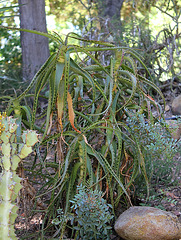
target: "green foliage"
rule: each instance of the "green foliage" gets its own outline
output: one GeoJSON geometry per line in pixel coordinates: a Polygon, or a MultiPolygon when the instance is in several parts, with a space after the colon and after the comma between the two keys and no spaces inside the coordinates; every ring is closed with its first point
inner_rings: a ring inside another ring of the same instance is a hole
{"type": "MultiPolygon", "coordinates": [[[[172,182],[171,180],[173,177],[173,168],[169,167],[173,165],[173,158],[178,151],[179,147],[177,141],[172,138],[168,127],[165,121],[162,119],[156,122],[145,122],[145,118],[144,115],[139,115],[132,116],[128,119],[128,123],[130,130],[135,137],[139,143],[143,154],[145,159],[145,163],[146,171],[148,176],[149,182],[153,187],[158,186],[158,184],[164,184],[168,185],[172,182]]],[[[141,181],[140,175],[139,178],[136,182],[139,187],[138,191],[142,191],[144,187],[141,183],[142,179],[141,181]]]]}
{"type": "Polygon", "coordinates": [[[62,228],[64,223],[71,220],[71,222],[73,218],[74,219],[73,215],[69,213],[65,215],[63,209],[57,209],[57,212],[58,214],[56,218],[52,220],[52,224],[57,225],[59,225],[60,228],[62,228]]]}
{"type": "Polygon", "coordinates": [[[113,217],[110,212],[111,205],[107,204],[105,200],[102,197],[103,193],[100,191],[96,190],[86,189],[85,186],[78,186],[78,192],[70,202],[74,204],[70,207],[75,210],[74,224],[77,222],[77,226],[73,225],[73,228],[79,232],[78,236],[76,237],[83,239],[96,239],[100,239],[109,240],[111,226],[108,225],[113,217]]]}
{"type": "Polygon", "coordinates": [[[1,115],[0,113],[0,165],[1,169],[0,178],[0,213],[1,211],[0,220],[0,229],[1,239],[6,240],[14,239],[13,240],[17,239],[14,230],[14,222],[17,216],[17,212],[18,208],[15,204],[15,199],[17,198],[19,190],[23,187],[20,185],[21,180],[16,172],[19,162],[26,157],[32,152],[32,146],[38,141],[37,134],[33,131],[24,131],[21,136],[21,142],[18,141],[18,137],[16,132],[18,127],[16,120],[11,117],[6,117],[6,114],[1,115]]]}
{"type": "MultiPolygon", "coordinates": [[[[20,34],[16,32],[8,31],[1,28],[0,29],[0,95],[11,95],[18,91],[22,90],[21,71],[21,59],[20,38],[20,34]]],[[[4,25],[11,24],[9,25],[14,26],[16,25],[14,20],[16,15],[18,17],[17,13],[19,5],[11,5],[14,3],[7,3],[7,1],[0,1],[0,25],[4,25]]]]}
{"type": "Polygon", "coordinates": [[[0,3],[0,19],[7,18],[7,20],[15,16],[18,16],[13,14],[17,11],[17,7],[19,7],[19,5],[12,5],[12,1],[11,3],[7,3],[7,1],[1,0],[0,3]]]}
{"type": "Polygon", "coordinates": [[[66,0],[64,1],[54,0],[56,1],[45,0],[46,4],[47,15],[54,15],[56,20],[56,23],[58,26],[63,25],[66,23],[70,24],[76,28],[79,31],[83,29],[87,23],[88,16],[86,15],[93,16],[94,11],[96,10],[91,7],[95,5],[92,1],[88,1],[85,3],[87,1],[82,2],[83,1],[72,0],[68,2],[66,0]]]}
{"type": "MultiPolygon", "coordinates": [[[[51,192],[50,204],[42,224],[42,236],[44,233],[44,224],[47,219],[50,223],[55,214],[56,210],[54,206],[63,209],[66,217],[70,210],[70,201],[76,193],[76,186],[82,183],[83,187],[88,179],[90,182],[90,186],[94,185],[97,189],[107,193],[114,211],[122,196],[125,195],[127,200],[130,204],[130,197],[127,191],[140,171],[144,177],[147,188],[149,183],[145,166],[145,161],[140,144],[126,124],[125,120],[130,111],[142,111],[147,112],[147,107],[143,104],[145,97],[149,103],[157,107],[161,111],[159,104],[148,96],[147,97],[146,86],[152,87],[164,99],[160,89],[152,82],[138,74],[137,67],[138,64],[144,67],[146,72],[149,73],[140,56],[136,51],[127,47],[117,47],[109,43],[98,41],[89,41],[73,33],[69,33],[64,40],[56,34],[41,33],[33,30],[19,29],[22,31],[30,32],[42,35],[48,37],[54,41],[59,45],[58,51],[52,54],[35,76],[30,84],[24,92],[18,96],[10,97],[6,110],[8,115],[14,113],[19,122],[19,126],[18,131],[20,132],[21,123],[28,128],[40,130],[41,134],[40,142],[36,146],[36,150],[37,154],[32,169],[35,169],[35,174],[41,175],[44,180],[44,185],[41,190],[44,194],[51,192]],[[125,152],[128,150],[125,147],[127,142],[129,142],[129,148],[134,149],[133,162],[133,170],[128,181],[126,176],[121,170],[126,156],[125,152]],[[106,65],[101,62],[103,52],[107,52],[109,57],[106,65]],[[26,106],[26,100],[33,97],[33,107],[26,106]],[[52,161],[48,161],[47,155],[49,151],[54,151],[52,161]],[[42,98],[45,103],[45,108],[39,111],[42,98]],[[76,44],[69,43],[69,39],[76,39],[76,44]],[[40,150],[43,146],[44,151],[44,155],[41,154],[40,150]],[[38,157],[40,163],[36,162],[38,157]],[[83,48],[84,43],[87,45],[83,48]]],[[[64,223],[61,229],[61,235],[63,236],[66,226],[64,223]]],[[[0,99],[5,99],[8,97],[4,96],[0,99]]]]}
{"type": "Polygon", "coordinates": [[[112,206],[106,203],[106,200],[103,199],[103,192],[97,190],[93,190],[83,185],[77,187],[77,193],[72,200],[69,201],[72,203],[71,209],[73,210],[73,213],[69,213],[65,214],[63,209],[58,209],[57,212],[58,214],[56,218],[52,220],[52,224],[59,226],[60,230],[66,222],[66,225],[69,220],[73,228],[71,232],[76,231],[75,235],[77,239],[90,239],[110,239],[111,228],[110,222],[113,217],[111,214],[112,210],[112,206]]]}
{"type": "MultiPolygon", "coordinates": [[[[153,72],[148,71],[148,67],[151,71],[157,61],[157,50],[148,47],[157,43],[152,40],[151,32],[147,31],[146,24],[138,28],[134,21],[125,24],[132,27],[128,34],[123,34],[124,42],[118,38],[120,48],[109,42],[91,40],[111,35],[108,41],[112,42],[111,25],[102,19],[93,24],[92,9],[87,9],[90,14],[88,19],[80,12],[80,28],[84,27],[91,30],[85,33],[86,39],[74,33],[70,33],[62,37],[56,33],[50,34],[30,30],[14,28],[10,30],[30,32],[48,37],[51,41],[57,43],[52,48],[53,53],[34,77],[31,83],[23,93],[9,96],[9,94],[0,97],[4,107],[6,102],[6,110],[8,115],[14,114],[18,122],[17,137],[21,137],[21,127],[38,130],[41,135],[40,141],[36,146],[36,155],[31,168],[32,174],[41,176],[44,184],[40,190],[40,196],[50,193],[51,195],[42,226],[41,235],[44,240],[44,229],[48,230],[59,209],[58,215],[61,221],[53,221],[60,225],[58,232],[62,236],[69,233],[65,230],[71,226],[70,222],[73,218],[70,213],[71,207],[70,200],[74,198],[77,185],[85,185],[88,179],[91,187],[101,191],[106,192],[114,212],[121,198],[124,197],[124,202],[130,203],[129,189],[139,175],[142,184],[146,185],[149,193],[149,184],[155,182],[158,166],[162,177],[169,176],[170,171],[165,164],[158,165],[156,159],[161,156],[162,163],[165,163],[161,154],[164,149],[163,157],[170,162],[174,152],[174,142],[168,142],[161,136],[168,137],[161,127],[161,135],[155,133],[160,126],[150,123],[146,125],[141,117],[137,117],[137,113],[143,112],[149,121],[154,121],[150,112],[150,105],[154,105],[158,110],[158,116],[162,113],[160,105],[148,95],[148,90],[152,89],[164,99],[160,90],[153,81],[153,72]],[[106,31],[103,35],[99,34],[100,26],[105,26],[106,31]],[[126,120],[129,115],[134,122],[126,125],[126,120]],[[127,46],[143,48],[143,52],[131,48],[127,46]],[[31,97],[33,106],[27,103],[31,97]],[[131,124],[137,127],[130,128],[131,124]]],[[[173,33],[165,30],[163,32],[166,41],[173,33]]],[[[77,226],[80,230],[81,223],[78,215],[74,218],[79,222],[77,226]]],[[[61,5],[66,8],[72,6],[64,1],[61,5]]],[[[84,210],[80,210],[77,204],[76,211],[82,215],[84,210]]],[[[72,20],[76,25],[77,21],[71,11],[72,20]]],[[[81,194],[86,196],[86,191],[83,186],[81,194]]],[[[9,42],[13,45],[15,39],[9,42]]],[[[58,4],[58,0],[51,4],[58,4]]],[[[7,61],[14,62],[11,58],[7,61]]],[[[3,53],[4,57],[10,57],[3,53]]],[[[131,20],[135,19],[133,14],[131,20]]],[[[172,36],[172,40],[176,39],[172,36]]]]}
{"type": "MultiPolygon", "coordinates": [[[[162,210],[166,211],[165,207],[165,203],[167,207],[167,204],[173,205],[171,206],[179,204],[178,201],[179,200],[173,199],[173,197],[172,188],[166,186],[166,190],[160,188],[156,191],[158,192],[153,192],[151,196],[147,199],[147,201],[145,200],[141,203],[139,204],[142,206],[148,206],[153,207],[153,203],[154,204],[154,208],[155,207],[162,210]]],[[[142,199],[144,199],[144,193],[140,193],[139,196],[142,199]]],[[[164,187],[165,189],[165,186],[163,186],[164,187]]]]}

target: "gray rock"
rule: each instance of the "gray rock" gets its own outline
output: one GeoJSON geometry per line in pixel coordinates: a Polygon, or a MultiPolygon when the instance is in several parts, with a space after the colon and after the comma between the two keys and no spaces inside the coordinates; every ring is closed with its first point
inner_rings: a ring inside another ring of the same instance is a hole
{"type": "Polygon", "coordinates": [[[173,139],[178,139],[176,140],[180,139],[181,135],[181,123],[176,122],[178,121],[172,120],[167,120],[166,122],[169,126],[169,127],[171,134],[171,135],[173,139]]]}
{"type": "Polygon", "coordinates": [[[181,236],[181,225],[178,219],[175,215],[170,212],[168,212],[152,207],[141,206],[139,207],[131,207],[120,215],[116,222],[114,227],[117,234],[121,237],[126,240],[178,240],[181,236]]]}
{"type": "Polygon", "coordinates": [[[178,96],[173,100],[172,105],[172,113],[175,115],[181,115],[181,95],[178,96]]]}

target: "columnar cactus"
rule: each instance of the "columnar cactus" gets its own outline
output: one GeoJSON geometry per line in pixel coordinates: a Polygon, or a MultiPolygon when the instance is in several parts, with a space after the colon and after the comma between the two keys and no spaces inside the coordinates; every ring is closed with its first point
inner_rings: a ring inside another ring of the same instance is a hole
{"type": "Polygon", "coordinates": [[[14,230],[14,223],[17,216],[17,212],[18,208],[14,202],[17,197],[18,193],[22,186],[20,185],[21,180],[17,174],[16,175],[16,170],[20,161],[24,158],[28,156],[32,151],[32,146],[39,140],[35,131],[24,131],[21,137],[21,143],[17,142],[16,137],[16,130],[18,126],[16,123],[16,120],[11,117],[7,117],[6,114],[0,114],[0,164],[1,168],[0,177],[0,240],[12,240],[17,239],[14,230]]]}

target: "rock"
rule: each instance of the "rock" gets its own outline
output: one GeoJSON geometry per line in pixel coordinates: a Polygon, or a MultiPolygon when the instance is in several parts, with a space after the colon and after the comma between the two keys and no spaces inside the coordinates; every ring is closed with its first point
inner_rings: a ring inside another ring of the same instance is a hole
{"type": "Polygon", "coordinates": [[[165,112],[168,112],[170,110],[170,106],[168,105],[166,105],[165,108],[165,112]]]}
{"type": "Polygon", "coordinates": [[[173,139],[178,139],[176,140],[180,139],[181,135],[181,122],[180,122],[173,120],[166,120],[166,122],[169,126],[169,127],[171,134],[171,135],[173,139]]]}
{"type": "Polygon", "coordinates": [[[178,219],[175,215],[170,212],[167,212],[156,208],[143,206],[138,207],[137,206],[131,207],[120,215],[115,224],[114,228],[118,235],[122,238],[126,240],[178,240],[181,236],[181,225],[178,219]]]}
{"type": "Polygon", "coordinates": [[[173,100],[172,105],[172,113],[175,115],[181,115],[181,95],[178,96],[173,100]]]}

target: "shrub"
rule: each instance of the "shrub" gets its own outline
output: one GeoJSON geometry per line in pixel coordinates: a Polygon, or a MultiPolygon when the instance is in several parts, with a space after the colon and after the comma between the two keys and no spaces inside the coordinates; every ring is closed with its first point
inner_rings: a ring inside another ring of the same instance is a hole
{"type": "Polygon", "coordinates": [[[72,227],[78,231],[78,237],[81,237],[81,239],[90,239],[88,240],[95,239],[99,240],[97,239],[102,239],[106,240],[110,239],[110,232],[111,226],[108,225],[113,217],[113,215],[111,215],[110,210],[112,207],[111,205],[106,203],[106,200],[102,198],[103,193],[100,191],[88,189],[85,188],[85,186],[78,186],[78,192],[75,196],[70,202],[74,203],[73,204],[72,207],[75,211],[74,221],[77,222],[77,226],[72,227]]]}
{"type": "MultiPolygon", "coordinates": [[[[162,119],[154,123],[152,122],[145,122],[145,118],[144,115],[138,114],[128,118],[128,123],[130,130],[140,144],[141,150],[144,156],[145,160],[145,165],[148,178],[150,184],[154,187],[159,183],[163,183],[170,184],[173,176],[173,168],[170,166],[173,166],[173,158],[178,151],[178,145],[177,140],[172,138],[168,127],[165,121],[162,119]]],[[[137,179],[136,181],[139,187],[139,190],[143,190],[141,182],[143,179],[139,176],[139,180],[137,179]]]]}

